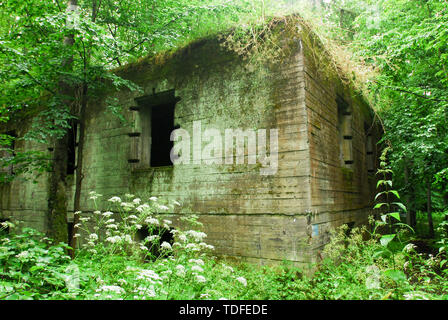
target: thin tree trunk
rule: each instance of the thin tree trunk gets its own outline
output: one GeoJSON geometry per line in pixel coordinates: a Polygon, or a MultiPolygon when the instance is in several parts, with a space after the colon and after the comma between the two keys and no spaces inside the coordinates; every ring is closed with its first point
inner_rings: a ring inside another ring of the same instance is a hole
{"type": "Polygon", "coordinates": [[[432,206],[431,191],[432,193],[431,186],[431,181],[428,177],[427,184],[427,212],[429,231],[429,237],[432,238],[434,237],[434,229],[432,215],[432,206]]]}
{"type": "MultiPolygon", "coordinates": [[[[48,236],[53,239],[56,243],[63,242],[68,242],[67,213],[67,186],[66,182],[68,158],[67,154],[68,146],[68,132],[65,132],[62,138],[56,140],[54,145],[53,164],[53,169],[49,177],[48,214],[48,236]]],[[[64,80],[60,80],[60,93],[63,97],[63,104],[70,109],[71,101],[65,97],[73,96],[72,86],[64,80]]],[[[74,59],[70,57],[62,62],[62,66],[64,70],[70,70],[74,59]]],[[[77,0],[68,0],[67,13],[76,10],[77,0]]],[[[74,42],[74,36],[68,36],[64,38],[64,46],[72,46],[74,42]]]]}
{"type": "Polygon", "coordinates": [[[57,243],[68,241],[67,214],[66,178],[67,162],[67,157],[68,135],[66,134],[61,138],[56,140],[54,145],[52,169],[49,179],[48,214],[48,236],[57,243]]]}
{"type": "MultiPolygon", "coordinates": [[[[87,99],[88,87],[86,83],[84,83],[82,93],[82,98],[80,110],[79,121],[79,138],[77,150],[76,168],[75,175],[75,184],[74,207],[74,212],[81,211],[81,207],[80,203],[82,186],[83,174],[83,155],[85,135],[85,118],[87,103],[87,99]]],[[[70,253],[71,257],[74,258],[77,245],[76,239],[78,238],[74,236],[78,233],[78,227],[80,214],[74,215],[74,226],[72,236],[70,240],[70,245],[72,249],[70,253]]]]}

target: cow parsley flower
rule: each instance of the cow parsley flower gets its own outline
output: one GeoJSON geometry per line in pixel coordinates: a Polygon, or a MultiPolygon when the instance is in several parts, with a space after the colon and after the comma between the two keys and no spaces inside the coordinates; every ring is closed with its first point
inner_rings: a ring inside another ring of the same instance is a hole
{"type": "Polygon", "coordinates": [[[406,245],[403,249],[403,251],[409,253],[413,251],[417,248],[414,244],[410,243],[406,245]]]}
{"type": "Polygon", "coordinates": [[[153,225],[158,226],[160,224],[158,219],[150,217],[146,219],[145,222],[150,225],[153,225]]]}
{"type": "Polygon", "coordinates": [[[123,294],[125,292],[124,289],[119,286],[112,285],[108,286],[109,285],[104,285],[102,286],[95,291],[98,292],[113,292],[117,294],[123,294]]]}
{"type": "Polygon", "coordinates": [[[243,277],[239,277],[235,279],[242,284],[242,285],[246,287],[247,285],[247,280],[243,277]]]}
{"type": "Polygon", "coordinates": [[[204,271],[203,268],[199,267],[201,266],[195,265],[190,269],[193,271],[202,272],[204,271]]]}
{"type": "Polygon", "coordinates": [[[196,281],[200,283],[202,283],[206,282],[206,278],[205,277],[200,275],[196,275],[196,281]]]}
{"type": "Polygon", "coordinates": [[[189,262],[192,263],[199,265],[204,265],[204,261],[200,259],[190,259],[189,262]]]}
{"type": "Polygon", "coordinates": [[[144,203],[146,204],[142,204],[137,207],[136,208],[137,211],[141,213],[150,208],[148,204],[144,203]]]}
{"type": "Polygon", "coordinates": [[[121,198],[116,196],[113,197],[109,199],[108,200],[108,201],[116,203],[114,202],[121,202],[121,198]]]}
{"type": "Polygon", "coordinates": [[[29,251],[22,251],[22,252],[16,255],[15,257],[19,258],[20,259],[25,259],[29,257],[30,255],[29,251]]]}
{"type": "Polygon", "coordinates": [[[162,249],[167,250],[171,250],[172,248],[170,244],[168,242],[164,241],[163,243],[162,241],[161,247],[162,249]]]}
{"type": "Polygon", "coordinates": [[[159,281],[161,280],[161,277],[156,273],[152,270],[148,269],[144,269],[140,271],[136,279],[139,280],[146,280],[150,282],[159,281]]]}
{"type": "Polygon", "coordinates": [[[150,236],[149,236],[145,239],[149,242],[152,242],[161,238],[160,237],[159,235],[152,235],[150,236]]]}

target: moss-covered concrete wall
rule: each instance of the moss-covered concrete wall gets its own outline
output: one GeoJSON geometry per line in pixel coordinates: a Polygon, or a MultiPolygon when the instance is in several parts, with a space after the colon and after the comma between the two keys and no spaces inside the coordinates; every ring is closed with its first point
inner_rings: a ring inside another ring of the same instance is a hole
{"type": "MultiPolygon", "coordinates": [[[[327,229],[343,222],[363,221],[367,216],[372,189],[365,167],[362,125],[370,115],[357,107],[353,108],[354,148],[354,164],[350,170],[340,164],[340,151],[338,139],[336,94],[340,93],[355,105],[352,94],[342,89],[340,84],[320,76],[319,69],[307,56],[305,47],[296,39],[288,57],[274,63],[249,65],[239,56],[222,48],[216,38],[197,42],[171,55],[162,55],[127,66],[116,72],[140,85],[144,92],[112,91],[88,106],[84,160],[84,174],[81,204],[83,212],[91,212],[95,209],[89,198],[89,191],[95,191],[103,195],[105,200],[112,196],[131,193],[147,199],[151,196],[175,200],[182,204],[177,211],[168,213],[175,218],[190,213],[199,214],[208,235],[207,241],[216,247],[216,253],[257,263],[278,263],[286,259],[301,266],[315,260],[317,251],[327,240],[327,229]],[[135,98],[165,92],[171,89],[180,100],[175,105],[174,123],[192,134],[194,121],[201,121],[202,133],[208,128],[218,129],[224,135],[225,129],[278,129],[278,168],[274,175],[261,175],[261,163],[247,164],[249,153],[245,152],[245,164],[223,164],[219,165],[183,164],[165,167],[150,167],[134,160],[149,150],[142,150],[144,135],[134,133],[142,133],[143,119],[140,112],[134,110],[137,105],[135,98]],[[117,97],[127,121],[123,122],[107,110],[107,97],[117,97]]],[[[45,228],[42,212],[46,210],[46,181],[42,180],[36,185],[14,182],[10,191],[2,191],[2,214],[14,212],[23,219],[45,228]]],[[[107,201],[98,204],[105,209],[107,201]]],[[[71,189],[69,197],[74,197],[71,189]]]]}
{"type": "Polygon", "coordinates": [[[311,172],[311,205],[312,209],[311,222],[313,229],[312,250],[318,252],[329,241],[329,231],[343,224],[348,224],[353,227],[366,223],[372,211],[376,185],[375,176],[379,154],[376,143],[380,137],[380,131],[371,108],[358,93],[354,92],[333,72],[329,71],[326,59],[315,59],[312,52],[317,50],[304,45],[304,57],[305,63],[304,74],[305,82],[306,110],[308,121],[308,132],[311,172]],[[346,102],[345,110],[338,105],[338,99],[346,102]],[[367,164],[370,156],[371,164],[367,164]],[[371,141],[366,137],[370,135],[371,141]]]}
{"type": "MultiPolygon", "coordinates": [[[[0,218],[14,222],[21,221],[23,226],[34,228],[42,232],[46,231],[47,227],[48,189],[47,190],[48,173],[44,172],[38,177],[32,175],[22,176],[18,176],[9,183],[0,184],[0,218]]],[[[28,141],[21,139],[17,139],[15,143],[14,149],[18,151],[25,151],[29,150],[48,152],[48,146],[28,141]]],[[[18,138],[23,137],[29,129],[31,125],[31,120],[23,120],[18,123],[9,124],[7,131],[14,131],[18,138]]],[[[15,171],[13,166],[12,171],[15,171]]]]}
{"type": "Polygon", "coordinates": [[[125,111],[136,106],[135,98],[174,89],[176,96],[180,98],[175,107],[175,124],[192,133],[193,122],[201,120],[202,132],[209,128],[218,129],[224,135],[225,129],[278,129],[278,169],[275,175],[260,175],[261,164],[247,164],[249,155],[246,148],[245,164],[198,165],[194,164],[155,168],[136,163],[128,163],[128,159],[135,158],[135,151],[132,147],[133,141],[144,137],[129,137],[129,132],[142,132],[138,111],[126,111],[126,116],[130,122],[129,126],[123,125],[113,116],[108,114],[104,103],[92,104],[89,109],[85,158],[85,177],[83,181],[83,211],[93,210],[87,200],[89,191],[94,190],[106,196],[121,195],[127,192],[145,197],[154,196],[176,200],[182,204],[177,214],[195,213],[200,214],[209,242],[215,246],[218,254],[241,257],[250,261],[263,262],[289,260],[300,263],[308,261],[305,237],[306,231],[306,214],[310,209],[309,159],[304,99],[303,56],[298,47],[291,57],[274,65],[247,66],[241,58],[223,49],[216,40],[206,40],[198,43],[161,62],[153,60],[129,66],[120,74],[138,83],[144,89],[144,93],[119,92],[115,94],[125,111]]]}

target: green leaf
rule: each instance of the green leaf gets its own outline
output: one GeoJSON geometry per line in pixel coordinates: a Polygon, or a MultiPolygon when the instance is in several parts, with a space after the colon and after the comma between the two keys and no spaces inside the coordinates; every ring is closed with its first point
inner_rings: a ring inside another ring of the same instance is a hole
{"type": "Polygon", "coordinates": [[[379,203],[375,205],[374,208],[374,209],[378,209],[385,205],[387,205],[387,203],[379,203]]]}
{"type": "Polygon", "coordinates": [[[384,273],[386,276],[390,278],[396,282],[402,282],[407,280],[406,276],[403,271],[399,270],[389,269],[391,270],[386,270],[384,273]]]}
{"type": "Polygon", "coordinates": [[[407,208],[406,207],[403,203],[398,202],[394,202],[391,204],[394,204],[401,208],[404,212],[407,212],[407,208]]]}
{"type": "Polygon", "coordinates": [[[389,213],[389,215],[399,221],[401,221],[400,217],[400,213],[398,212],[392,212],[394,213],[389,213]]]}
{"type": "Polygon", "coordinates": [[[399,193],[395,190],[390,190],[389,192],[393,194],[399,199],[400,199],[399,193]]]}
{"type": "Polygon", "coordinates": [[[387,234],[389,235],[384,235],[380,238],[380,242],[382,246],[387,247],[390,242],[394,239],[396,235],[394,234],[387,234]]]}

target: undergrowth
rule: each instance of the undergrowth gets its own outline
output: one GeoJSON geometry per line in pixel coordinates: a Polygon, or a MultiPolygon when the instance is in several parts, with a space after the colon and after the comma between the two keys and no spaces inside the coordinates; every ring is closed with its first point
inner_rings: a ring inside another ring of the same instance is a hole
{"type": "MultiPolygon", "coordinates": [[[[301,269],[285,265],[260,267],[218,259],[213,256],[213,247],[205,243],[206,234],[200,231],[201,225],[194,216],[185,217],[181,228],[173,228],[162,213],[172,204],[162,204],[161,200],[153,197],[148,203],[142,203],[141,199],[129,197],[124,201],[117,197],[109,199],[115,210],[82,214],[82,234],[75,259],[71,260],[66,254],[68,247],[64,244],[54,244],[42,234],[29,228],[21,228],[8,223],[11,232],[0,237],[0,299],[57,299],[104,300],[127,299],[133,300],[170,299],[202,300],[207,299],[303,300],[352,299],[446,299],[448,290],[445,240],[440,240],[440,252],[433,256],[419,250],[417,246],[408,241],[411,237],[406,229],[396,231],[396,237],[385,245],[374,227],[377,222],[372,218],[370,227],[353,228],[350,233],[345,225],[334,231],[331,242],[326,246],[323,255],[324,259],[316,266],[314,274],[305,274],[301,269]],[[168,228],[174,237],[171,243],[162,240],[159,236],[160,228],[168,228]],[[135,235],[141,228],[148,228],[148,235],[142,240],[135,235]],[[105,231],[88,229],[99,222],[104,224],[105,231]],[[97,221],[89,226],[90,219],[97,221]]],[[[446,226],[441,222],[441,239],[447,239],[446,226]]],[[[95,199],[101,196],[92,192],[91,198],[95,199]]]]}

